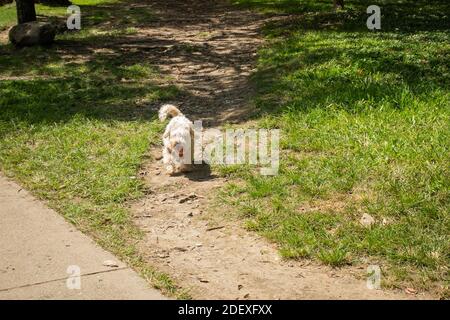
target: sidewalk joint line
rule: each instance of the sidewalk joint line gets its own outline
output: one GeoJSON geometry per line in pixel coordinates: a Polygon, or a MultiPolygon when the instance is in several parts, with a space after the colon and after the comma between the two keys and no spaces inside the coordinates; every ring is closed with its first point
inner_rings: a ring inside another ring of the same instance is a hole
{"type": "MultiPolygon", "coordinates": [[[[69,279],[70,277],[66,277],[62,278],[55,279],[39,282],[13,287],[8,288],[0,289],[0,292],[10,291],[11,290],[23,288],[30,287],[38,285],[50,283],[69,279]]],[[[129,269],[128,265],[127,267],[115,268],[117,269],[99,271],[83,274],[80,275],[80,279],[82,277],[111,272],[129,269]]]]}

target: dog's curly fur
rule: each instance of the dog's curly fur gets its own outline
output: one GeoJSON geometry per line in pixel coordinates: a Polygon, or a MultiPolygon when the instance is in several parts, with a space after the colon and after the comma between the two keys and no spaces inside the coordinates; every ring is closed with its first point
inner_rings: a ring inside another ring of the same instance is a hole
{"type": "Polygon", "coordinates": [[[166,120],[168,116],[171,116],[172,118],[167,126],[163,135],[163,162],[166,166],[166,169],[169,174],[174,174],[191,170],[193,161],[193,145],[194,139],[193,135],[194,131],[192,122],[184,116],[176,106],[169,104],[164,104],[159,111],[159,119],[162,121],[166,120]]]}

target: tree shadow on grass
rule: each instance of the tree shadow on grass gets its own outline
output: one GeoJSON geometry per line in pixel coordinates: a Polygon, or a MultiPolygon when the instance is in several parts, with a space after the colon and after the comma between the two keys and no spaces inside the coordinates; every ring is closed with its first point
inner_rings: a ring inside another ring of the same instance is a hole
{"type": "MultiPolygon", "coordinates": [[[[281,61],[268,64],[253,77],[258,84],[260,96],[258,102],[263,112],[280,113],[286,111],[284,107],[288,105],[290,109],[301,110],[305,111],[316,108],[322,108],[332,104],[351,112],[363,111],[366,107],[377,105],[383,101],[388,101],[396,108],[412,107],[401,96],[427,96],[435,90],[445,91],[450,85],[449,69],[450,59],[445,55],[444,48],[439,52],[428,52],[414,61],[405,61],[404,52],[386,49],[361,47],[343,48],[336,48],[330,41],[326,46],[315,51],[292,49],[292,58],[281,61]]],[[[283,47],[280,52],[290,49],[283,47]]]]}
{"type": "Polygon", "coordinates": [[[281,12],[292,13],[285,19],[276,20],[267,25],[266,32],[270,35],[275,36],[284,35],[301,30],[325,30],[348,31],[368,31],[366,24],[369,15],[366,11],[369,5],[377,4],[381,10],[381,32],[399,32],[412,33],[422,31],[448,31],[450,23],[450,2],[443,0],[422,0],[416,1],[380,0],[375,3],[365,0],[346,1],[346,9],[336,11],[332,10],[332,1],[324,0],[318,1],[286,0],[276,1],[238,0],[243,5],[263,9],[272,6],[281,12]]]}
{"type": "MultiPolygon", "coordinates": [[[[31,125],[40,123],[64,122],[77,115],[108,120],[120,120],[127,121],[139,119],[147,121],[155,117],[155,108],[150,102],[172,98],[178,94],[180,90],[168,81],[161,81],[160,71],[150,64],[139,61],[129,61],[118,53],[101,46],[129,33],[127,27],[152,20],[152,13],[147,10],[140,10],[133,5],[126,7],[120,3],[107,3],[98,5],[80,5],[83,16],[83,28],[81,32],[70,32],[58,37],[55,45],[46,47],[22,48],[15,48],[11,45],[0,45],[0,99],[1,105],[0,120],[26,122],[31,125]],[[90,33],[98,27],[103,31],[90,33]]],[[[66,17],[53,17],[39,16],[40,20],[65,22],[66,17]]]]}
{"type": "MultiPolygon", "coordinates": [[[[0,87],[2,107],[0,118],[25,120],[30,123],[67,121],[75,114],[83,114],[89,117],[126,121],[139,119],[144,120],[153,119],[162,101],[189,101],[193,108],[198,104],[208,106],[216,97],[195,97],[191,91],[197,89],[195,75],[191,76],[190,83],[185,84],[184,89],[177,86],[172,78],[154,64],[167,60],[168,66],[173,58],[188,62],[199,63],[207,56],[210,62],[224,67],[237,65],[233,58],[237,54],[233,51],[228,56],[220,55],[203,46],[197,45],[187,48],[181,43],[159,39],[143,39],[139,36],[125,35],[103,36],[95,35],[86,37],[78,41],[60,40],[51,48],[24,48],[18,50],[10,46],[0,47],[0,64],[5,65],[0,76],[0,87]]],[[[243,89],[238,85],[229,85],[223,95],[231,95],[243,89]]],[[[187,112],[191,115],[201,117],[203,111],[193,109],[187,112]]]]}
{"type": "Polygon", "coordinates": [[[256,9],[260,10],[264,12],[274,13],[300,14],[306,12],[317,11],[325,11],[333,9],[333,2],[329,0],[233,0],[234,3],[243,7],[255,10],[256,9]]]}
{"type": "MultiPolygon", "coordinates": [[[[208,23],[210,18],[201,14],[188,19],[178,12],[188,11],[193,3],[176,1],[165,4],[165,17],[155,16],[147,3],[139,2],[83,6],[83,31],[61,36],[51,48],[26,48],[17,50],[9,46],[0,46],[2,119],[27,120],[31,123],[50,121],[66,121],[78,113],[97,118],[124,120],[148,120],[154,116],[160,102],[165,100],[188,101],[183,107],[190,116],[208,118],[211,125],[218,119],[216,110],[212,110],[211,105],[221,105],[231,96],[239,96],[246,86],[244,78],[223,84],[221,74],[205,82],[204,77],[193,72],[185,82],[182,91],[155,65],[176,66],[189,63],[199,65],[206,62],[219,67],[237,70],[250,51],[241,44],[228,44],[229,53],[219,53],[209,46],[199,43],[185,43],[165,37],[136,35],[135,27],[150,28],[163,25],[168,28],[184,28],[208,23]],[[194,93],[201,90],[213,93],[201,96],[194,93]]],[[[329,97],[336,96],[336,102],[350,106],[367,97],[381,99],[390,93],[392,84],[406,84],[418,91],[425,91],[423,87],[417,86],[417,77],[421,77],[433,86],[441,88],[448,84],[444,68],[438,77],[435,69],[450,65],[444,53],[425,56],[426,63],[405,60],[404,48],[395,42],[401,41],[404,33],[370,32],[365,28],[365,1],[348,1],[349,10],[335,13],[328,9],[328,1],[311,2],[302,1],[302,13],[267,25],[266,32],[285,38],[273,46],[269,62],[262,65],[255,77],[261,84],[262,92],[270,87],[283,96],[265,95],[261,104],[274,112],[281,101],[293,99],[298,106],[320,106],[329,101],[329,97]],[[354,73],[330,74],[325,72],[308,74],[301,94],[291,88],[300,85],[288,77],[299,77],[298,70],[305,70],[342,59],[342,63],[361,65],[354,73]],[[300,36],[306,30],[320,30],[336,37],[336,42],[347,43],[347,46],[337,46],[331,41],[318,47],[318,39],[300,36]],[[373,73],[390,74],[397,82],[381,81],[368,78],[373,73]],[[371,39],[393,43],[382,48],[370,44],[371,39]],[[284,96],[292,90],[294,96],[284,96]]],[[[380,5],[393,7],[385,14],[404,12],[411,17],[423,5],[419,15],[411,21],[401,22],[410,29],[425,15],[431,19],[425,27],[435,30],[445,29],[447,20],[439,18],[447,5],[444,1],[419,2],[409,6],[398,2],[385,1],[380,5]]],[[[394,25],[397,19],[393,14],[391,19],[383,19],[383,26],[394,25]]],[[[228,15],[227,8],[220,8],[209,15],[228,15]]],[[[295,6],[298,1],[276,1],[277,5],[295,6]]],[[[240,112],[230,119],[236,122],[245,121],[240,112]]],[[[426,37],[435,42],[441,39],[430,32],[426,37]]],[[[218,35],[213,41],[225,41],[227,35],[218,35]]],[[[258,5],[270,3],[262,0],[258,5]]],[[[208,6],[209,2],[200,5],[208,6]]]]}
{"type": "MultiPolygon", "coordinates": [[[[449,69],[450,59],[446,53],[450,36],[448,32],[449,18],[445,16],[443,9],[449,5],[444,1],[419,2],[410,4],[393,1],[385,1],[378,5],[385,9],[382,19],[382,30],[378,32],[370,32],[364,25],[368,15],[357,13],[352,9],[340,12],[316,12],[277,20],[265,26],[265,32],[272,37],[271,49],[264,52],[258,73],[253,77],[258,83],[260,94],[258,104],[264,112],[277,113],[286,111],[284,107],[289,106],[290,110],[306,110],[334,105],[352,112],[363,110],[369,105],[373,105],[385,101],[398,108],[406,107],[412,95],[420,95],[424,97],[436,90],[446,90],[450,85],[449,69]],[[411,31],[422,31],[415,34],[411,31]],[[399,20],[399,16],[407,18],[399,20]]],[[[363,1],[347,1],[351,9],[356,4],[362,7],[363,1]]]]}
{"type": "MultiPolygon", "coordinates": [[[[229,110],[220,106],[229,96],[233,97],[243,95],[246,79],[242,77],[226,84],[221,73],[208,78],[193,71],[183,79],[183,90],[176,86],[168,70],[185,65],[203,66],[207,64],[217,68],[232,69],[237,72],[241,72],[242,60],[249,61],[251,51],[237,43],[226,44],[227,53],[219,53],[205,43],[178,40],[162,35],[148,36],[137,31],[156,29],[162,25],[166,28],[185,28],[189,25],[194,30],[205,28],[205,23],[213,19],[215,14],[210,13],[211,17],[203,16],[203,6],[213,5],[213,1],[199,5],[193,15],[187,18],[185,13],[195,2],[174,1],[175,6],[169,6],[167,11],[155,18],[153,9],[146,3],[138,2],[84,7],[83,29],[79,32],[69,32],[58,37],[55,45],[45,48],[30,48],[16,49],[11,46],[0,46],[1,86],[4,108],[2,113],[4,119],[26,118],[30,123],[44,121],[66,121],[78,112],[90,117],[122,120],[137,119],[147,120],[153,116],[160,103],[167,100],[184,102],[183,111],[190,116],[205,118],[211,124],[218,121],[217,111],[211,107],[213,103],[225,111],[233,111],[239,106],[231,106],[229,110]],[[165,72],[156,66],[166,66],[165,72]]],[[[216,36],[213,41],[219,42],[233,35],[231,29],[228,34],[216,36]]],[[[227,13],[226,8],[215,7],[218,16],[227,13]]],[[[237,113],[233,116],[236,121],[245,120],[237,113]]]]}

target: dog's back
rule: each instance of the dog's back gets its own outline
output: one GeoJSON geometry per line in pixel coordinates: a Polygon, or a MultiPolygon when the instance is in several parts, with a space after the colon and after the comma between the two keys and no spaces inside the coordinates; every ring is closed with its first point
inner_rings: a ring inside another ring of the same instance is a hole
{"type": "Polygon", "coordinates": [[[179,109],[175,106],[171,104],[165,104],[160,108],[159,113],[159,119],[162,121],[166,120],[168,116],[174,117],[183,115],[179,109]]]}
{"type": "Polygon", "coordinates": [[[191,121],[185,117],[183,113],[175,106],[171,104],[165,104],[160,108],[159,113],[159,119],[162,121],[166,120],[168,116],[172,117],[166,128],[166,132],[165,136],[169,135],[172,136],[176,136],[185,135],[186,131],[192,133],[193,129],[193,125],[191,121]]]}

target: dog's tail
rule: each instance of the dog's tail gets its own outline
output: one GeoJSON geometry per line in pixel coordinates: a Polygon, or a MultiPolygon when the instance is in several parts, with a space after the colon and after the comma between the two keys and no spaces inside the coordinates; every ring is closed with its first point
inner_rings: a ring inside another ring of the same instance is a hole
{"type": "Polygon", "coordinates": [[[175,117],[183,114],[181,112],[176,106],[169,104],[165,104],[160,108],[159,113],[159,119],[162,121],[164,121],[167,117],[169,114],[171,117],[175,117]]]}

